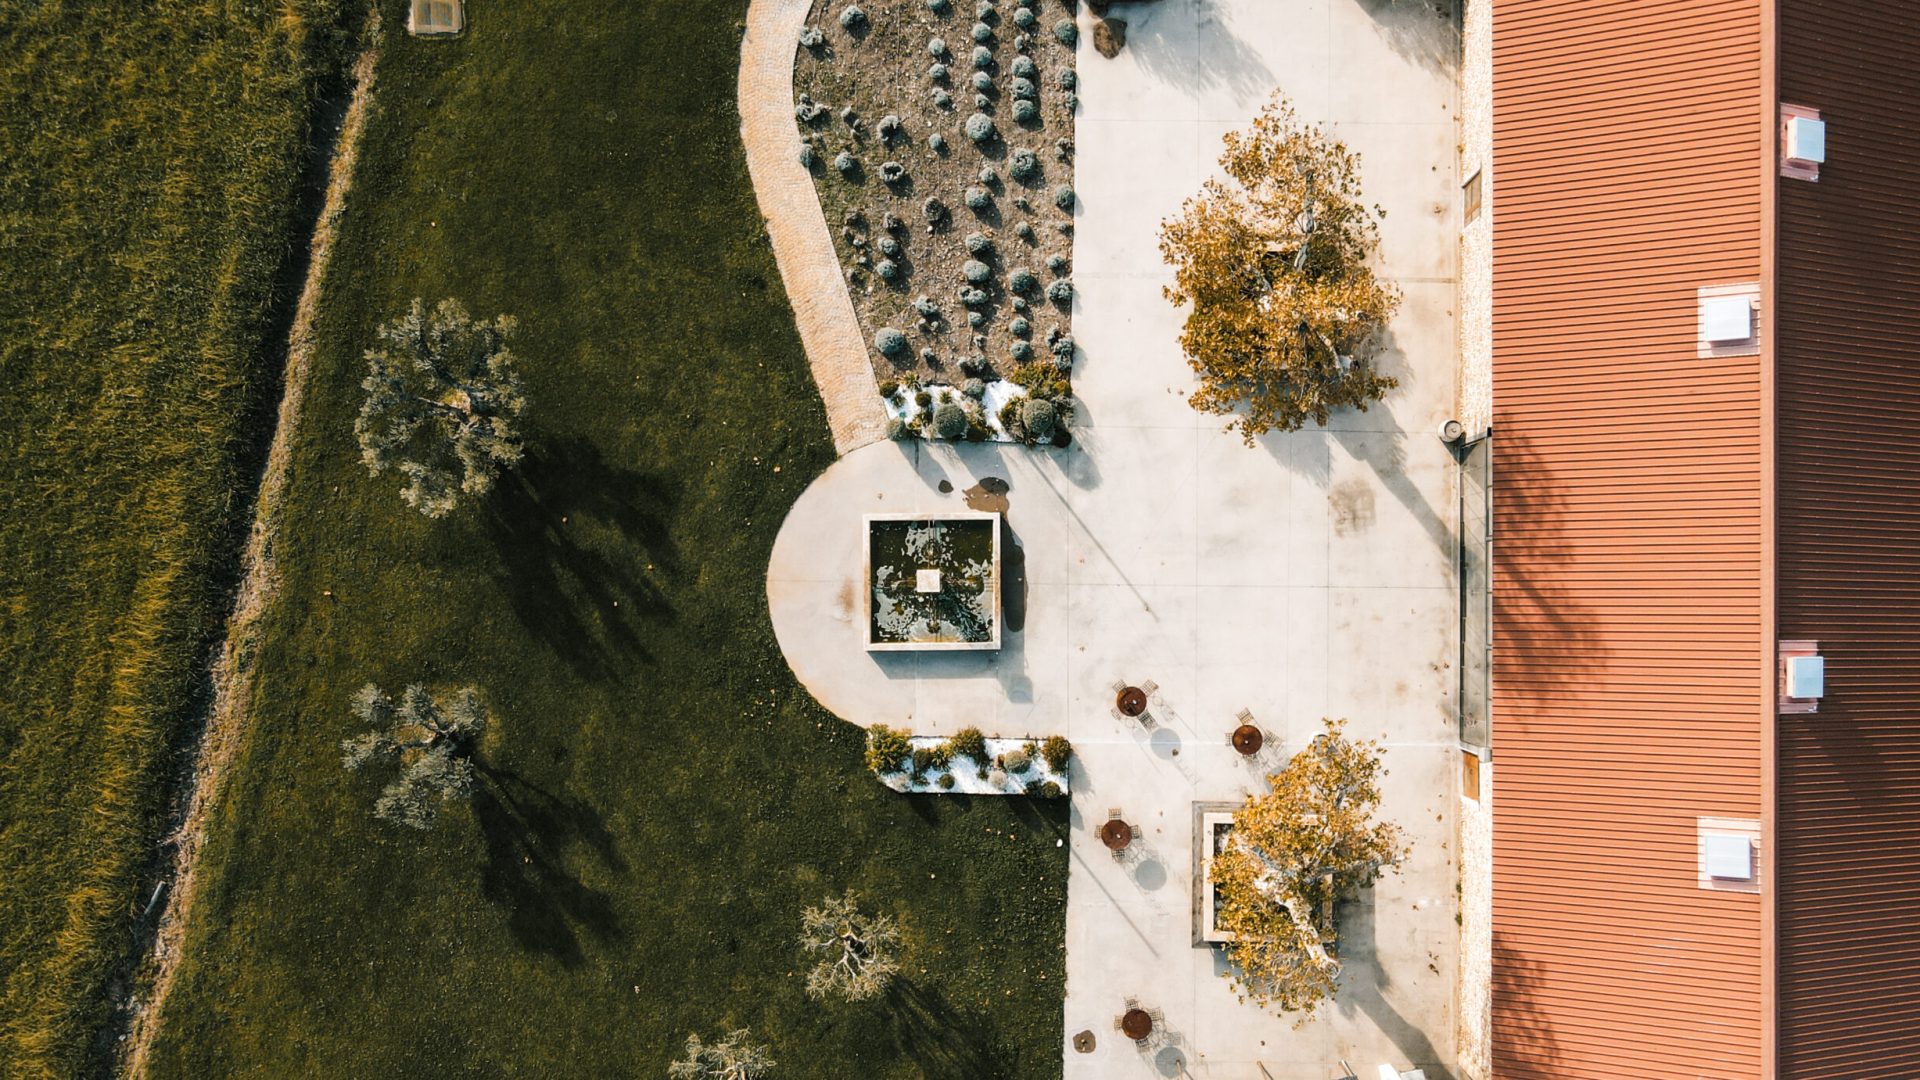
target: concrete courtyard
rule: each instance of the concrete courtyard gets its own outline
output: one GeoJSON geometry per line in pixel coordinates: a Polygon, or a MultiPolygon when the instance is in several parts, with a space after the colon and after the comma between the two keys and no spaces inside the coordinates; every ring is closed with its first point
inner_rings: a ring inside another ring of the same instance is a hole
{"type": "Polygon", "coordinates": [[[1457,949],[1455,464],[1435,432],[1455,407],[1455,271],[1458,228],[1453,17],[1428,5],[1346,0],[1162,0],[1111,7],[1129,25],[1125,51],[1110,61],[1081,45],[1077,165],[1075,445],[1065,452],[996,445],[872,444],[843,457],[792,508],[767,578],[774,627],[791,666],[823,704],[848,720],[934,734],[974,725],[991,734],[1066,734],[1074,744],[1065,1033],[1093,1032],[1092,1053],[1062,1047],[1068,1080],[1166,1076],[1331,1080],[1346,1062],[1367,1080],[1383,1065],[1453,1075],[1457,949]],[[1177,344],[1182,317],[1160,294],[1170,276],[1157,251],[1157,227],[1213,172],[1221,134],[1246,124],[1275,87],[1359,152],[1367,198],[1384,206],[1382,267],[1406,295],[1381,366],[1402,383],[1379,407],[1335,416],[1328,428],[1267,437],[1252,449],[1186,404],[1194,380],[1177,344]],[[1407,830],[1413,854],[1342,916],[1344,982],[1338,998],[1305,1026],[1237,1002],[1213,948],[1195,946],[1195,807],[1238,801],[1317,731],[1323,717],[1348,718],[1351,733],[1387,744],[1384,817],[1407,830]],[[1009,537],[1005,644],[998,653],[870,654],[862,648],[861,515],[966,507],[1004,510],[1009,537]],[[1152,730],[1112,715],[1113,681],[1156,681],[1152,730]],[[1116,861],[1091,833],[1114,808],[1146,832],[1135,857],[1116,861]],[[1163,1039],[1141,1049],[1113,1029],[1129,997],[1161,1014],[1163,1039]],[[1260,762],[1243,762],[1226,741],[1244,707],[1270,739],[1260,762]]]}

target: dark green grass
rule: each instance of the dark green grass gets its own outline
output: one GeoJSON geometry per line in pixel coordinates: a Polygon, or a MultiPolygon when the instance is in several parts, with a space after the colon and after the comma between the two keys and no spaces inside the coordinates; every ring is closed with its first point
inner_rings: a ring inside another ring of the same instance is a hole
{"type": "Polygon", "coordinates": [[[156,863],[172,754],[191,725],[205,657],[223,616],[277,365],[273,342],[278,279],[286,278],[313,89],[341,61],[334,0],[173,1],[113,7],[73,0],[0,0],[0,657],[0,1076],[69,1076],[99,1066],[88,1046],[106,1021],[109,979],[128,962],[135,916],[156,863]]]}
{"type": "Polygon", "coordinates": [[[861,734],[815,706],[785,669],[765,614],[765,563],[784,512],[832,452],[746,177],[733,98],[741,0],[605,5],[476,5],[470,34],[454,42],[389,38],[373,117],[318,328],[320,342],[279,554],[286,586],[264,629],[253,720],[205,855],[202,892],[156,1050],[156,1076],[660,1076],[688,1035],[747,1025],[774,1047],[781,1077],[1051,1077],[1060,1075],[1065,806],[1018,799],[908,799],[886,790],[861,766],[861,734]],[[459,296],[477,316],[512,313],[531,405],[531,459],[488,500],[431,523],[402,506],[394,478],[369,479],[351,437],[364,349],[375,327],[414,297],[459,296]],[[337,743],[354,732],[347,697],[367,681],[480,685],[497,711],[481,796],[425,835],[380,824],[368,813],[383,778],[342,772],[337,743]],[[795,942],[802,907],[850,886],[905,924],[906,976],[887,999],[859,1006],[807,1002],[795,942]]]}

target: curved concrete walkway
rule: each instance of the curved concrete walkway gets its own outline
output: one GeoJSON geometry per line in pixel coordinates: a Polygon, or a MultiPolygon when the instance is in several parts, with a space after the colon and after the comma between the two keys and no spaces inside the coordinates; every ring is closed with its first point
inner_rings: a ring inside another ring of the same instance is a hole
{"type": "Polygon", "coordinates": [[[743,138],[750,175],[814,378],[824,402],[837,451],[842,454],[886,437],[887,421],[861,332],[811,177],[798,161],[799,143],[793,109],[793,71],[799,33],[805,22],[811,0],[753,0],[748,10],[738,86],[743,138]]]}

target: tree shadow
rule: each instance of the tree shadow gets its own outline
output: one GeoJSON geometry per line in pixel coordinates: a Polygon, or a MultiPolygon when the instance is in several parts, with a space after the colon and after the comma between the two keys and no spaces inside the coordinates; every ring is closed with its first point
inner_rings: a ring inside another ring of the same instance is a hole
{"type": "Polygon", "coordinates": [[[1372,887],[1336,903],[1336,924],[1339,929],[1338,953],[1343,966],[1337,1000],[1342,1011],[1357,1009],[1369,1018],[1413,1067],[1422,1069],[1435,1080],[1454,1080],[1450,1054],[1444,1054],[1435,1046],[1432,1035],[1401,1013],[1383,992],[1393,988],[1393,980],[1379,961],[1376,923],[1378,912],[1372,887]]]}
{"type": "Polygon", "coordinates": [[[1512,944],[1502,933],[1494,933],[1492,947],[1491,997],[1492,1001],[1491,1074],[1496,1076],[1517,1075],[1555,1076],[1562,1073],[1561,1054],[1547,1010],[1536,1000],[1544,977],[1540,965],[1512,944]]]}
{"type": "Polygon", "coordinates": [[[1127,21],[1126,52],[1145,73],[1166,84],[1196,89],[1224,88],[1248,102],[1262,100],[1278,81],[1259,53],[1225,23],[1214,0],[1200,0],[1193,6],[1165,3],[1143,4],[1115,3],[1111,11],[1127,21]],[[1195,17],[1194,38],[1185,42],[1177,22],[1184,17],[1195,17]]]}
{"type": "Polygon", "coordinates": [[[1459,17],[1459,5],[1452,0],[1423,0],[1417,3],[1408,3],[1403,0],[1355,0],[1357,6],[1372,19],[1386,42],[1395,52],[1429,70],[1450,74],[1458,69],[1462,38],[1462,21],[1459,17]]]}
{"type": "Polygon", "coordinates": [[[624,660],[648,657],[640,633],[645,625],[671,624],[676,617],[656,581],[676,572],[677,556],[667,526],[675,499],[659,480],[605,461],[597,448],[577,438],[531,447],[520,467],[502,477],[491,504],[489,528],[500,558],[495,577],[522,623],[584,677],[603,681],[614,676],[624,660]],[[619,534],[621,546],[581,540],[609,527],[619,534]],[[643,558],[652,577],[636,571],[631,564],[643,558]]]}
{"type": "Polygon", "coordinates": [[[989,1027],[976,1016],[949,1005],[942,991],[902,977],[890,985],[884,999],[886,1028],[901,1056],[919,1066],[926,1080],[970,1080],[1017,1075],[1016,1062],[1009,1060],[1005,1047],[996,1044],[989,1027]]]}
{"type": "Polygon", "coordinates": [[[514,772],[475,762],[480,781],[472,802],[486,844],[487,860],[481,871],[482,894],[507,910],[510,933],[523,948],[553,956],[566,966],[578,966],[584,959],[577,930],[583,930],[600,942],[620,941],[625,935],[607,893],[585,886],[565,865],[572,849],[586,847],[605,869],[624,872],[625,864],[599,813],[582,800],[544,789],[514,772]]]}

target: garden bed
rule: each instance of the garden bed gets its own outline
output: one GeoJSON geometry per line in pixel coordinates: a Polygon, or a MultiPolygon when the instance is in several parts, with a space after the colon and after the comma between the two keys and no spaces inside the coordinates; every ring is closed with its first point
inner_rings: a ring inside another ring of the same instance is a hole
{"type": "Polygon", "coordinates": [[[1072,164],[1075,93],[1073,12],[1056,0],[817,0],[797,47],[795,86],[798,153],[812,172],[897,436],[1064,443],[1074,345],[1071,333],[1072,164]],[[1045,399],[1044,409],[1017,403],[1002,415],[1007,398],[1045,399]],[[962,418],[938,422],[942,403],[953,404],[962,418]],[[989,388],[1007,381],[996,407],[989,388]]]}
{"type": "Polygon", "coordinates": [[[1069,794],[1070,743],[1057,735],[1046,739],[986,737],[971,727],[951,737],[911,736],[891,728],[877,726],[869,730],[868,762],[883,783],[897,792],[921,794],[1023,795],[1057,799],[1069,794]]]}

